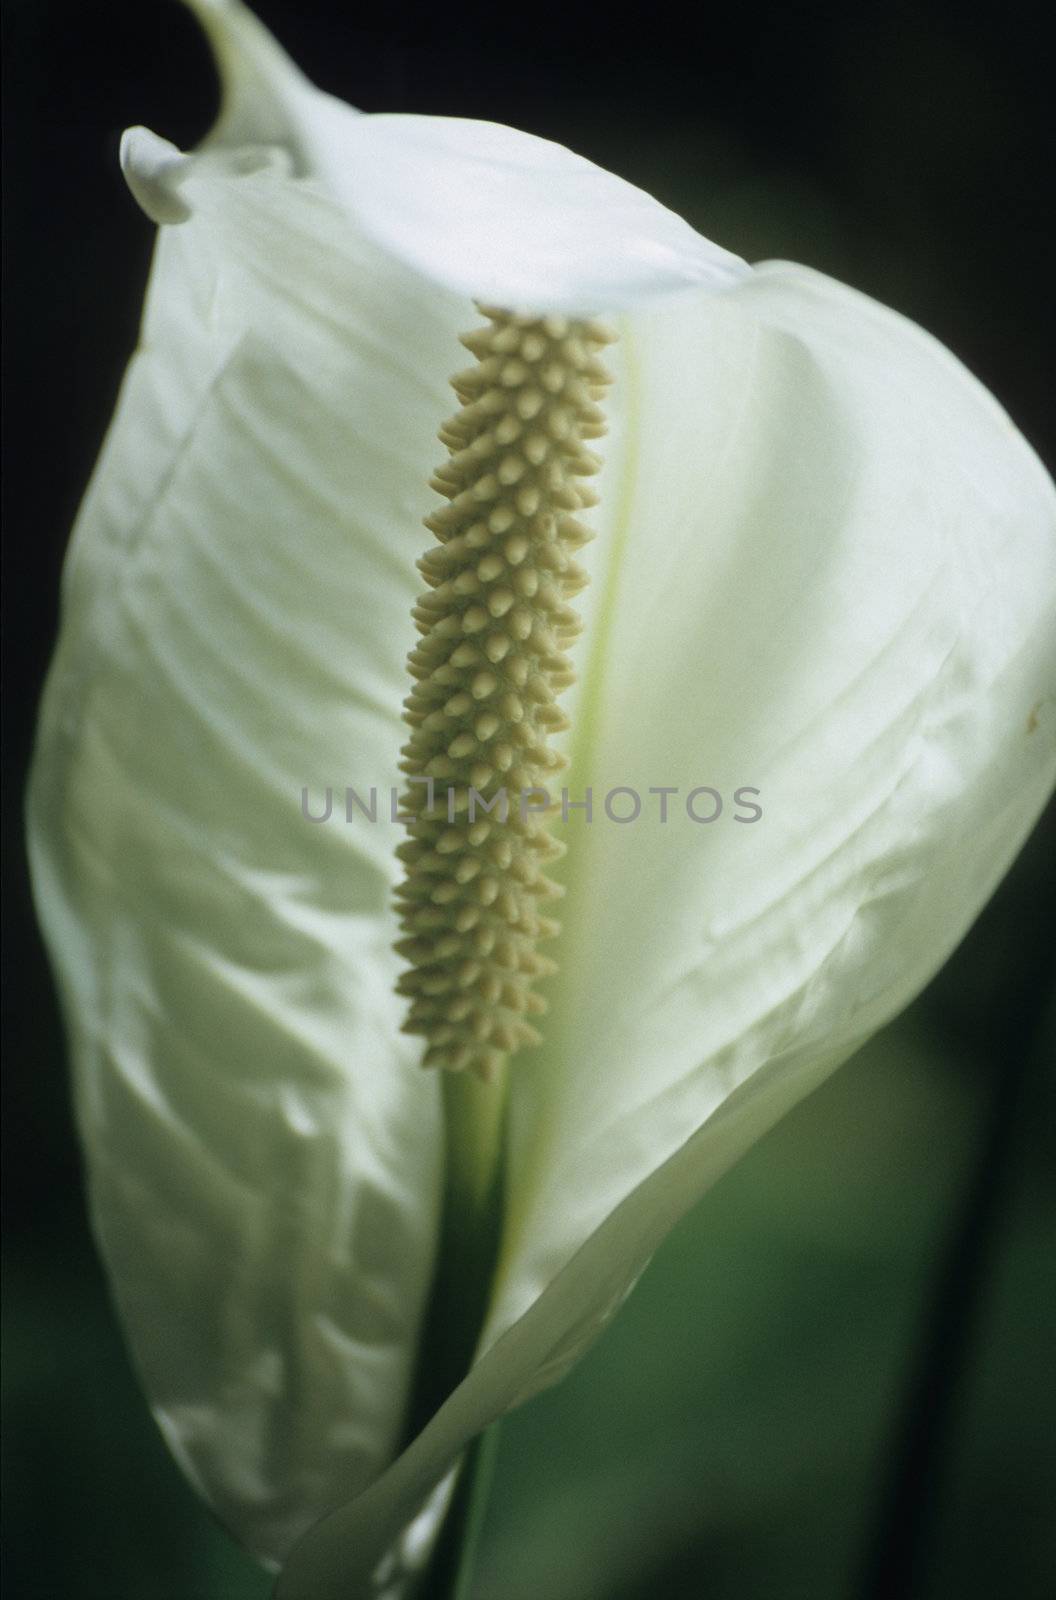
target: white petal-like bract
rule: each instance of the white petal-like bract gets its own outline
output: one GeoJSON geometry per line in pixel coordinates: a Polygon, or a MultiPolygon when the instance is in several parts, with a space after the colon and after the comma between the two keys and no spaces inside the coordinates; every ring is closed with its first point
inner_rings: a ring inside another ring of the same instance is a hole
{"type": "Polygon", "coordinates": [[[30,805],[32,858],[39,909],[61,982],[76,1068],[77,1113],[88,1157],[93,1218],[144,1384],[172,1448],[209,1500],[257,1553],[275,1561],[319,1513],[374,1477],[396,1448],[433,1260],[443,1143],[437,1088],[402,1035],[389,909],[399,828],[388,810],[400,744],[399,706],[436,421],[448,402],[443,378],[461,312],[438,297],[427,305],[365,246],[357,256],[340,212],[319,196],[262,174],[230,184],[221,207],[161,233],[141,340],[74,536],[64,582],[61,639],[42,709],[30,805]],[[345,816],[345,784],[378,788],[378,821],[345,816]]]}
{"type": "Polygon", "coordinates": [[[500,124],[456,118],[384,114],[363,115],[308,83],[238,0],[189,0],[214,44],[224,88],[223,112],[205,148],[274,144],[288,151],[297,174],[315,179],[343,203],[358,229],[431,282],[472,298],[521,309],[592,315],[693,286],[722,289],[748,273],[744,261],[699,235],[689,224],[641,189],[551,141],[500,124]]]}

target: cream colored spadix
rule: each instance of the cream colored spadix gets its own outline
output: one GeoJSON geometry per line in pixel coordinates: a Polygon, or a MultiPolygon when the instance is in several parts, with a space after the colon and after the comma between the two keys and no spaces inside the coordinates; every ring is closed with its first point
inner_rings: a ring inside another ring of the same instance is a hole
{"type": "Polygon", "coordinates": [[[432,484],[450,503],[426,519],[441,544],[418,563],[430,588],[414,610],[421,641],[408,660],[415,686],[403,714],[413,730],[401,765],[416,784],[404,797],[412,838],[398,850],[407,870],[399,889],[405,934],[396,949],[413,964],[398,987],[414,999],[405,1030],[426,1036],[425,1065],[474,1072],[492,1081],[511,1053],[541,1038],[525,1017],[546,1010],[533,982],[557,969],[536,947],[559,929],[539,908],[561,892],[542,869],[564,850],[544,821],[548,786],[566,762],[551,746],[551,736],[569,725],[555,702],[574,676],[567,650],[580,631],[578,615],[566,604],[587,582],[573,555],[591,536],[574,514],[596,499],[582,484],[600,465],[584,444],[604,432],[601,400],[609,379],[595,352],[612,338],[600,325],[494,312],[490,326],[462,338],[479,362],[452,382],[464,407],[440,432],[452,455],[432,484]]]}
{"type": "Polygon", "coordinates": [[[356,1600],[424,1559],[443,1498],[413,1520],[480,1427],[562,1373],[593,1340],[672,1223],[757,1137],[916,993],[970,924],[1036,818],[1056,771],[1056,499],[1051,482],[1001,409],[946,351],[895,314],[804,268],[772,263],[748,271],[644,195],[555,146],[483,124],[359,116],[314,90],[234,0],[196,0],[225,74],[218,129],[188,160],[139,136],[125,148],[132,184],[161,227],[139,345],[77,523],[64,578],[62,630],[41,713],[29,809],[34,886],[67,1017],[94,1222],[141,1377],[166,1437],[190,1478],[242,1540],[282,1571],[282,1600],[356,1600]],[[471,297],[532,314],[613,314],[612,390],[592,540],[574,556],[591,580],[576,601],[585,625],[554,746],[575,799],[595,791],[595,820],[569,826],[543,1042],[509,1064],[505,1218],[485,1325],[472,1368],[409,1443],[402,1434],[435,1254],[444,1157],[440,1075],[422,1072],[396,985],[400,822],[351,808],[319,826],[301,817],[301,789],[396,783],[424,518],[434,513],[435,436],[471,297]],[[607,822],[599,800],[613,786],[675,791],[666,825],[653,802],[634,827],[607,822]],[[728,799],[715,823],[695,824],[681,802],[702,783],[728,799]],[[758,790],[762,820],[739,824],[728,800],[741,785],[758,790]]]}

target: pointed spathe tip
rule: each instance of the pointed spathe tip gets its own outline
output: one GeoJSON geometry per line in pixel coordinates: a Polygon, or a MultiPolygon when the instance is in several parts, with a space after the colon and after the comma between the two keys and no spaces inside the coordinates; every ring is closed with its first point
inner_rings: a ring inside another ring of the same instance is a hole
{"type": "Polygon", "coordinates": [[[121,140],[119,157],[122,173],[135,200],[147,216],[157,224],[177,224],[187,220],[192,212],[178,191],[190,167],[190,159],[173,144],[141,125],[125,130],[121,140]]]}
{"type": "Polygon", "coordinates": [[[263,24],[238,0],[183,0],[202,28],[212,53],[221,84],[221,107],[219,116],[205,143],[214,146],[271,144],[283,146],[301,156],[302,105],[317,92],[263,24]]]}

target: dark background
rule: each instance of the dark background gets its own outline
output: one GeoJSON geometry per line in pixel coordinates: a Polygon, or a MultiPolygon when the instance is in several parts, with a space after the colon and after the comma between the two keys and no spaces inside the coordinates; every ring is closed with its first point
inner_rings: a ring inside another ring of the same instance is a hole
{"type": "MultiPolygon", "coordinates": [[[[479,1600],[683,1600],[834,1600],[838,1596],[1047,1596],[1056,1591],[1056,1453],[1053,1106],[1043,1024],[1054,930],[1051,831],[1040,833],[961,950],[918,1004],[760,1146],[675,1233],[609,1335],[567,1383],[507,1423],[479,1572],[479,1600]]],[[[315,81],[364,108],[493,117],[560,140],[650,189],[721,243],[754,259],[784,255],[833,273],[916,318],[953,348],[999,397],[1051,467],[1052,303],[1050,69],[1042,45],[1042,7],[939,4],[706,6],[688,15],[650,4],[619,20],[595,3],[435,6],[262,3],[256,8],[315,81]]],[[[9,1593],[30,1600],[251,1600],[268,1586],[201,1511],[168,1462],[131,1379],[88,1238],[55,1004],[29,902],[21,844],[22,791],[39,689],[54,638],[60,558],[135,335],[153,232],[124,189],[115,162],[120,130],[141,121],[186,147],[207,129],[216,98],[208,57],[191,20],[176,3],[9,0],[6,11],[6,413],[5,1026],[7,1038],[6,1556],[9,1593]]]]}

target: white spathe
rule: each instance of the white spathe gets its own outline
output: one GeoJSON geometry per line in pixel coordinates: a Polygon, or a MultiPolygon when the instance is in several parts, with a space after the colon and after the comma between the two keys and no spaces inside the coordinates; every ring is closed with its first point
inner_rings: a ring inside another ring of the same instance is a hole
{"type": "Polygon", "coordinates": [[[137,198],[162,223],[142,332],[66,564],[61,637],[42,711],[30,806],[35,888],[69,1023],[95,1223],[144,1383],[174,1453],[210,1503],[262,1560],[284,1562],[283,1600],[354,1600],[424,1558],[443,1495],[390,1554],[394,1541],[481,1426],[561,1373],[595,1337],[670,1226],[753,1141],[916,993],[964,933],[1037,817],[1056,772],[1056,494],[1004,412],[945,350],[905,320],[811,271],[779,263],[749,270],[640,192],[553,145],[489,124],[357,114],[313,89],[241,6],[197,0],[225,79],[223,113],[201,151],[186,157],[143,129],[126,136],[122,160],[137,198]],[[610,312],[619,328],[606,454],[569,747],[572,798],[594,789],[595,821],[572,826],[545,1044],[512,1067],[508,1216],[487,1326],[474,1369],[408,1449],[395,1454],[435,1251],[443,1141],[438,1086],[401,1033],[391,896],[399,831],[386,806],[404,733],[399,714],[429,489],[472,295],[519,307],[610,312]],[[634,826],[608,821],[601,801],[617,785],[648,797],[634,826]],[[683,796],[706,783],[727,800],[714,824],[690,821],[683,796]],[[380,789],[379,822],[344,813],[344,785],[380,789]],[[732,794],[758,788],[761,820],[734,821],[732,794]],[[302,818],[302,787],[316,808],[333,788],[330,822],[302,818]],[[679,789],[662,825],[653,786],[679,789]]]}

